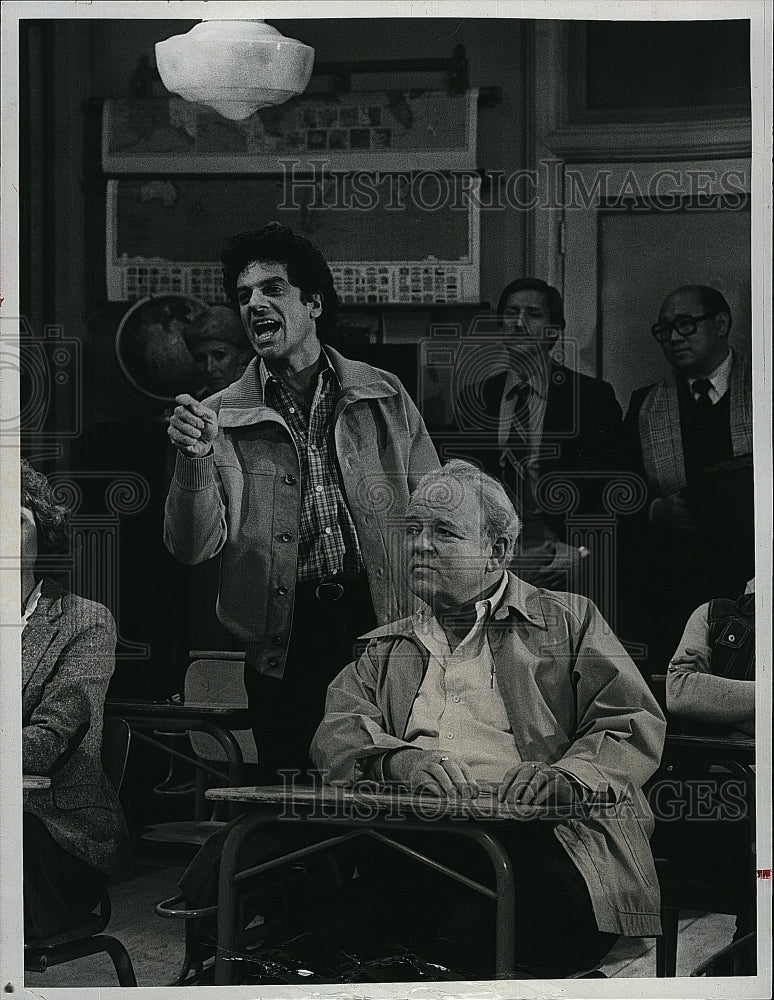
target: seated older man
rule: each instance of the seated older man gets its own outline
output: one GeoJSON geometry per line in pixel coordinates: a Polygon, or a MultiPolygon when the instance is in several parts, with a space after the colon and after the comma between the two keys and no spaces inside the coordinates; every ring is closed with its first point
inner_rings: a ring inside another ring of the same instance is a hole
{"type": "Polygon", "coordinates": [[[561,976],[593,967],[619,936],[652,936],[660,933],[658,884],[648,840],[653,818],[639,790],[659,764],[666,721],[633,663],[591,601],[580,596],[537,589],[506,570],[520,523],[500,483],[464,461],[454,460],[421,480],[406,513],[406,565],[409,589],[427,605],[425,612],[368,633],[369,645],[359,660],[347,666],[329,686],[325,715],[312,744],[311,755],[327,781],[351,783],[371,778],[444,795],[496,795],[501,802],[564,807],[593,800],[616,804],[612,819],[584,811],[583,818],[497,824],[494,832],[507,843],[517,876],[517,961],[532,974],[561,976]]]}

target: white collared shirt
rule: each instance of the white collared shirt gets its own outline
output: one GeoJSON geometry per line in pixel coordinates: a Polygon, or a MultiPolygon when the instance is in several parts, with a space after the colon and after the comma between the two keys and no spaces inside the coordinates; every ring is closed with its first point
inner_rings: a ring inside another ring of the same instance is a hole
{"type": "Polygon", "coordinates": [[[42,591],[43,580],[41,579],[30,594],[21,617],[21,625],[23,629],[36,608],[42,591]]]}
{"type": "MultiPolygon", "coordinates": [[[[707,394],[710,401],[713,405],[717,404],[723,397],[728,390],[733,359],[732,353],[730,351],[725,359],[707,378],[711,384],[711,386],[707,394]]],[[[693,391],[693,385],[699,379],[688,377],[688,382],[693,398],[697,398],[693,391]]]]}
{"type": "Polygon", "coordinates": [[[501,604],[508,582],[506,572],[493,597],[476,603],[476,622],[453,652],[442,627],[435,617],[429,614],[418,622],[415,632],[430,654],[427,669],[410,714],[404,740],[424,749],[442,750],[466,762],[474,778],[481,784],[499,784],[507,771],[521,761],[498,686],[494,662],[484,626],[501,604]]]}

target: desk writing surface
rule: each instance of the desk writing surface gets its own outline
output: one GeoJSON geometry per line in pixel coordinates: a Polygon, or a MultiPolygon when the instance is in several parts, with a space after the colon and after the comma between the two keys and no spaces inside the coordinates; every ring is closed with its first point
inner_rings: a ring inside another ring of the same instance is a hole
{"type": "Polygon", "coordinates": [[[50,787],[51,783],[50,777],[37,775],[23,774],[23,790],[40,789],[44,789],[50,787]]]}
{"type": "MultiPolygon", "coordinates": [[[[335,809],[340,809],[340,818],[354,817],[362,819],[375,818],[373,814],[394,815],[400,813],[430,819],[452,818],[489,819],[535,819],[558,820],[571,816],[570,807],[560,808],[544,806],[516,806],[500,804],[494,794],[482,793],[476,799],[446,798],[428,794],[417,794],[369,784],[354,787],[326,786],[315,787],[297,786],[293,788],[284,785],[211,788],[205,794],[208,799],[256,805],[289,807],[297,806],[309,811],[309,819],[315,806],[325,811],[320,813],[320,818],[338,818],[335,809]]],[[[601,805],[582,806],[582,815],[614,815],[614,807],[601,805]]]]}
{"type": "Polygon", "coordinates": [[[164,702],[148,702],[114,699],[108,699],[105,704],[105,715],[112,717],[123,718],[131,722],[162,720],[199,721],[221,723],[228,728],[242,729],[251,727],[251,713],[242,705],[207,705],[193,702],[184,704],[164,702]]]}

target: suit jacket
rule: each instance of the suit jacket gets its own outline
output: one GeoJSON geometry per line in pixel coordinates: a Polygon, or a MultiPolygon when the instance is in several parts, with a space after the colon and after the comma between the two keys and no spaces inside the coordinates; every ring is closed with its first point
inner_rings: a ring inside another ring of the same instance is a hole
{"type": "MultiPolygon", "coordinates": [[[[577,490],[576,513],[605,513],[601,497],[604,484],[598,473],[619,471],[622,465],[622,412],[611,385],[603,380],[590,377],[560,365],[551,364],[543,423],[542,446],[546,454],[539,462],[540,479],[558,474],[572,482],[577,490]]],[[[485,443],[482,438],[465,447],[469,455],[476,458],[487,472],[502,480],[503,471],[499,463],[500,450],[494,432],[485,443]]],[[[482,386],[481,397],[488,426],[496,426],[507,373],[501,372],[486,381],[482,386]]],[[[566,537],[566,518],[570,510],[559,513],[545,509],[542,517],[563,541],[566,537]]]]}
{"type": "Polygon", "coordinates": [[[24,793],[24,810],[40,818],[53,838],[67,851],[114,878],[125,873],[129,851],[129,841],[123,813],[114,790],[103,773],[101,759],[103,711],[108,684],[113,671],[116,636],[114,620],[106,607],[66,592],[56,580],[45,578],[39,602],[22,632],[22,760],[24,773],[51,776],[51,787],[24,793]]]}

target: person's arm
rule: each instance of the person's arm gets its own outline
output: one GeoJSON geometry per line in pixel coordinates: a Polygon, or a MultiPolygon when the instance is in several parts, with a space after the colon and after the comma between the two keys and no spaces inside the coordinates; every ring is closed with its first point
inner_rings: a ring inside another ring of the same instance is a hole
{"type": "Polygon", "coordinates": [[[101,605],[88,604],[86,609],[90,617],[62,651],[54,670],[44,685],[39,703],[33,710],[27,723],[22,730],[22,761],[24,773],[46,775],[54,774],[76,750],[89,730],[93,713],[105,700],[108,684],[113,671],[116,639],[115,625],[109,611],[101,605]]]}
{"type": "Polygon", "coordinates": [[[624,447],[622,410],[612,386],[607,382],[595,380],[591,383],[595,397],[594,405],[589,412],[581,416],[581,421],[585,418],[584,439],[581,443],[581,455],[588,462],[590,469],[598,473],[607,472],[614,473],[624,465],[624,447]]]}
{"type": "Polygon", "coordinates": [[[687,623],[678,648],[669,665],[666,683],[666,698],[668,711],[678,717],[691,719],[700,723],[737,725],[747,731],[755,716],[755,682],[717,676],[712,672],[709,642],[708,603],[695,610],[687,623]]]}
{"type": "Polygon", "coordinates": [[[310,753],[316,768],[323,772],[325,781],[352,784],[363,778],[388,779],[382,770],[386,752],[394,750],[411,748],[411,744],[390,734],[388,723],[377,704],[377,688],[382,670],[374,643],[371,643],[357,661],[346,666],[329,685],[324,717],[312,741],[310,753]]]}
{"type": "Polygon", "coordinates": [[[213,442],[218,432],[218,416],[212,409],[184,393],[176,398],[176,405],[169,420],[168,437],[177,450],[174,474],[170,485],[165,508],[164,542],[171,554],[187,565],[195,565],[216,555],[224,545],[227,535],[224,500],[213,456],[213,442]]]}
{"type": "Polygon", "coordinates": [[[577,719],[575,738],[565,754],[552,765],[576,780],[593,793],[607,794],[617,801],[633,787],[640,788],[659,766],[666,730],[666,721],[647,685],[629,656],[592,602],[577,597],[575,607],[569,610],[577,625],[574,631],[575,653],[572,673],[574,686],[577,719]]]}
{"type": "Polygon", "coordinates": [[[427,472],[437,469],[440,465],[437,453],[428,433],[421,415],[402,384],[398,383],[404,402],[409,434],[409,449],[407,475],[409,492],[413,492],[422,476],[427,472]]]}

